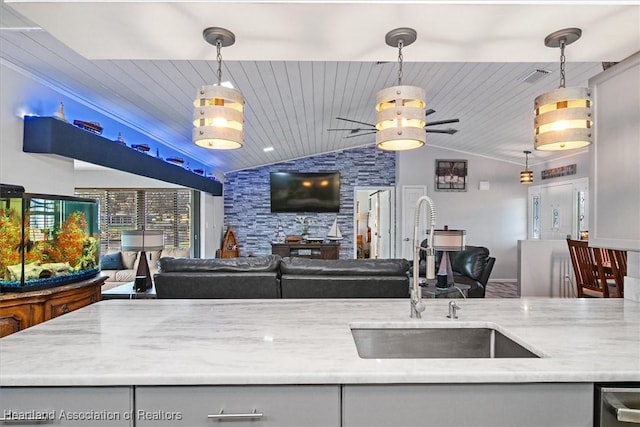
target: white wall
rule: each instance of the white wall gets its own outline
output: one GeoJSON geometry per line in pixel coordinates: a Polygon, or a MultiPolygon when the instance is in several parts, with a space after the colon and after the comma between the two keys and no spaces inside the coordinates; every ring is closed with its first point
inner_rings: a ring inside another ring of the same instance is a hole
{"type": "MultiPolygon", "coordinates": [[[[437,215],[437,228],[442,228],[445,224],[454,229],[464,229],[467,233],[467,244],[477,246],[486,246],[497,260],[491,275],[491,280],[506,280],[515,281],[517,277],[517,240],[526,239],[526,211],[527,187],[519,183],[519,173],[524,167],[483,157],[432,147],[425,147],[420,149],[399,153],[397,171],[398,175],[397,184],[399,189],[404,185],[427,185],[427,195],[434,201],[437,215]],[[435,159],[468,159],[468,184],[466,192],[448,192],[434,191],[435,171],[435,159]],[[490,182],[490,191],[479,191],[480,180],[490,182]]],[[[401,203],[399,203],[397,212],[398,230],[402,227],[401,203]]],[[[398,249],[401,242],[397,242],[398,249]]]]}
{"type": "Polygon", "coordinates": [[[540,159],[536,157],[541,155],[534,152],[529,158],[530,168],[534,173],[534,185],[551,183],[569,179],[588,178],[590,167],[589,147],[575,152],[568,152],[563,156],[550,160],[540,159]],[[577,164],[576,170],[576,174],[567,176],[542,180],[541,173],[544,170],[570,165],[577,164]]]}
{"type": "Polygon", "coordinates": [[[205,193],[201,193],[201,233],[203,236],[203,242],[201,242],[201,258],[214,258],[217,249],[221,247],[223,237],[224,219],[224,202],[223,197],[217,197],[205,193]]]}
{"type": "MultiPolygon", "coordinates": [[[[38,106],[28,105],[25,101],[54,95],[62,101],[67,101],[64,97],[58,95],[52,90],[24,76],[11,68],[0,63],[0,182],[7,184],[22,185],[27,192],[34,193],[65,195],[72,196],[74,192],[74,175],[73,160],[54,155],[49,155],[26,153],[22,152],[23,138],[23,114],[28,113],[34,113],[38,106]]],[[[55,110],[55,103],[48,114],[52,114],[55,110]]]]}

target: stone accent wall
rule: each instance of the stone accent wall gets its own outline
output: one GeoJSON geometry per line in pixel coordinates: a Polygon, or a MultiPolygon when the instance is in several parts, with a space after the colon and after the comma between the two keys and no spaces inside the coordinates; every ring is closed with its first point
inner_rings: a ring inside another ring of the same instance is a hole
{"type": "Polygon", "coordinates": [[[224,228],[232,226],[238,240],[241,256],[258,256],[271,254],[271,243],[275,237],[278,218],[282,223],[284,235],[301,235],[303,226],[296,221],[296,215],[304,215],[315,220],[317,224],[309,228],[309,235],[313,237],[325,237],[336,216],[344,238],[340,243],[340,258],[353,258],[354,246],[353,228],[354,224],[354,186],[395,186],[396,153],[383,151],[371,146],[341,151],[226,174],[223,187],[224,199],[224,228]],[[270,212],[270,173],[281,171],[315,172],[336,171],[340,172],[340,213],[308,213],[302,214],[270,212]]]}

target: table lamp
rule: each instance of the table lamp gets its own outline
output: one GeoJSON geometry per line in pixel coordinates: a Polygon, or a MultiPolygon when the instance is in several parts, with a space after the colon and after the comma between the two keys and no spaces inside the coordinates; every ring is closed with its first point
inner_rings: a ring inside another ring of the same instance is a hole
{"type": "Polygon", "coordinates": [[[126,251],[140,251],[140,257],[138,267],[136,272],[134,288],[136,292],[143,292],[152,288],[152,280],[146,254],[146,250],[162,250],[164,247],[164,235],[162,230],[146,230],[121,230],[121,250],[126,251]]]}
{"type": "Polygon", "coordinates": [[[466,243],[466,230],[451,230],[445,225],[443,230],[434,230],[432,242],[434,250],[443,252],[437,275],[436,287],[451,287],[454,283],[453,274],[449,252],[452,251],[461,251],[465,249],[466,243]]]}

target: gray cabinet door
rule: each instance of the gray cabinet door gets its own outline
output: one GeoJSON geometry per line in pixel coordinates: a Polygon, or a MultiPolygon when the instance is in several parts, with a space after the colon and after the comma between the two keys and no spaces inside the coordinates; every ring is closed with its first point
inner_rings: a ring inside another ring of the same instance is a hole
{"type": "Polygon", "coordinates": [[[590,149],[590,180],[589,245],[640,252],[640,167],[640,119],[640,51],[616,65],[591,78],[588,83],[593,92],[594,134],[594,142],[590,149]]]}
{"type": "Polygon", "coordinates": [[[343,386],[343,427],[415,427],[422,426],[449,427],[591,427],[593,417],[593,384],[561,384],[465,384],[405,385],[343,386]]]}
{"type": "Polygon", "coordinates": [[[163,386],[161,387],[136,387],[136,427],[155,426],[183,426],[196,427],[228,424],[234,427],[256,426],[263,427],[275,426],[282,427],[340,427],[340,386],[163,386]]]}
{"type": "Polygon", "coordinates": [[[133,427],[132,389],[127,387],[2,387],[0,391],[0,420],[0,425],[25,426],[43,427],[48,425],[65,426],[102,427],[133,427]]]}

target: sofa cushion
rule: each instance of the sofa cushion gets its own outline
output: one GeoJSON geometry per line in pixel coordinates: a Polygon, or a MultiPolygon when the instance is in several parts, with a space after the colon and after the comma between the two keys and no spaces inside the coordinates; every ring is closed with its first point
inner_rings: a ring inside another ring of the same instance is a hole
{"type": "Polygon", "coordinates": [[[112,253],[103,255],[100,259],[100,266],[101,270],[119,270],[124,268],[121,257],[119,252],[112,253]]]}
{"type": "Polygon", "coordinates": [[[409,279],[406,275],[388,276],[375,275],[367,276],[356,276],[352,275],[340,276],[318,275],[294,275],[286,274],[281,277],[281,288],[282,298],[409,298],[409,279]]]}
{"type": "Polygon", "coordinates": [[[124,269],[134,269],[135,264],[138,257],[138,252],[136,251],[122,251],[120,252],[121,254],[122,262],[124,269]]]}
{"type": "Polygon", "coordinates": [[[130,269],[126,269],[124,270],[120,270],[115,272],[115,281],[122,282],[133,282],[135,279],[136,274],[136,270],[130,269]]]}
{"type": "Polygon", "coordinates": [[[280,285],[277,271],[247,271],[241,272],[200,271],[196,272],[163,272],[154,276],[157,298],[249,298],[253,299],[262,298],[280,298],[280,285]]]}
{"type": "Polygon", "coordinates": [[[162,273],[169,272],[257,272],[276,271],[280,265],[281,257],[277,255],[267,255],[269,256],[253,257],[225,258],[207,259],[174,258],[164,257],[160,259],[160,267],[159,271],[162,273]]]}
{"type": "Polygon", "coordinates": [[[311,259],[296,257],[287,257],[282,259],[281,268],[282,275],[327,276],[400,276],[408,274],[410,264],[406,259],[365,259],[333,260],[311,259]]]}
{"type": "Polygon", "coordinates": [[[190,256],[190,248],[164,248],[161,252],[160,257],[159,255],[158,259],[163,257],[182,258],[189,258],[190,256]]]}

